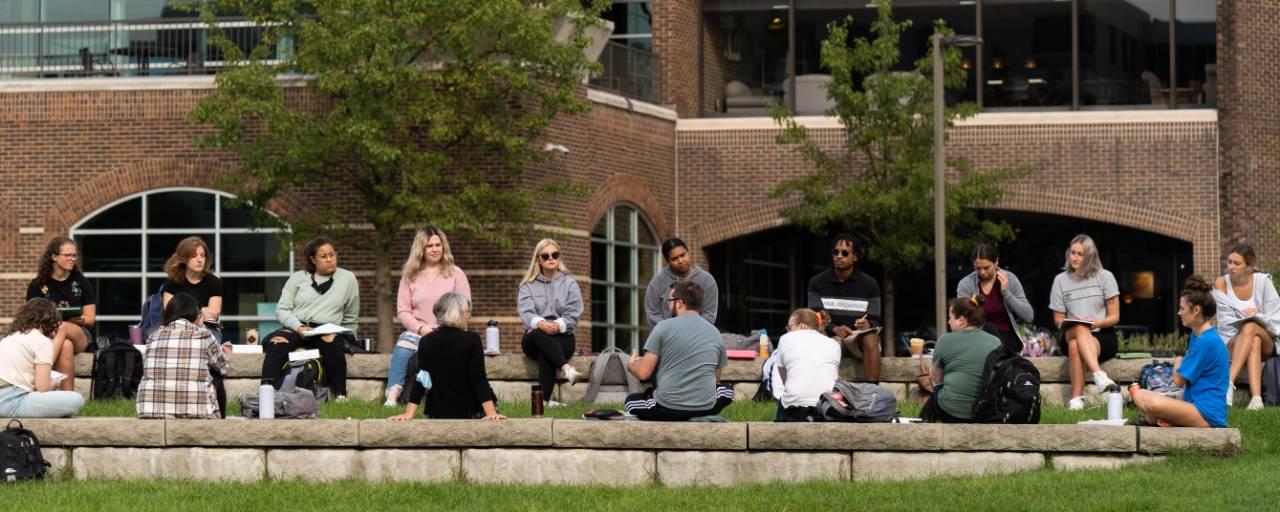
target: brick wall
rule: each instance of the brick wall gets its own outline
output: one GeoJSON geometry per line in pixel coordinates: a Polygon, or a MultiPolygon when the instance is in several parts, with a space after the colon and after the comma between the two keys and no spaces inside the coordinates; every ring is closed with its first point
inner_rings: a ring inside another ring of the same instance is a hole
{"type": "Polygon", "coordinates": [[[697,117],[697,104],[698,48],[697,42],[699,8],[700,2],[689,0],[654,0],[652,6],[653,53],[659,58],[659,77],[663,97],[662,103],[675,105],[677,111],[681,117],[697,117]]]}

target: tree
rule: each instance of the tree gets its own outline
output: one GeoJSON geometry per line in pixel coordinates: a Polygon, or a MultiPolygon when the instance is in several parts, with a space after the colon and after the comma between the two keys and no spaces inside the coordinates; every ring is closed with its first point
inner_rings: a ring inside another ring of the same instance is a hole
{"type": "Polygon", "coordinates": [[[521,171],[547,154],[532,143],[558,114],[583,112],[590,107],[578,90],[585,76],[598,67],[583,55],[590,41],[585,34],[605,5],[604,1],[552,0],[533,2],[525,0],[207,0],[201,8],[214,44],[231,66],[216,77],[216,90],[200,102],[190,119],[214,129],[196,138],[201,147],[231,150],[241,166],[226,182],[244,203],[259,205],[306,187],[341,193],[341,197],[301,218],[290,218],[295,237],[332,228],[337,223],[365,222],[373,226],[370,244],[374,252],[379,346],[386,352],[392,347],[394,303],[390,248],[406,224],[429,223],[451,232],[460,232],[508,248],[516,234],[526,235],[534,223],[556,222],[552,215],[532,206],[538,201],[565,191],[567,186],[522,190],[521,171]],[[214,12],[238,12],[259,26],[262,42],[246,53],[218,30],[214,12]],[[286,73],[302,79],[313,94],[308,104],[288,101],[276,78],[286,73]],[[567,42],[556,41],[555,32],[570,33],[567,42]]]}
{"type": "MultiPolygon", "coordinates": [[[[848,229],[864,238],[867,255],[859,255],[882,264],[886,355],[891,353],[894,328],[895,291],[893,277],[897,272],[918,269],[932,258],[933,225],[932,122],[931,54],[915,62],[913,71],[895,71],[900,59],[899,36],[912,22],[894,22],[890,0],[875,0],[877,19],[871,24],[874,40],[861,37],[850,40],[851,17],[829,25],[830,36],[821,45],[820,61],[833,77],[827,92],[844,132],[844,146],[830,153],[818,145],[784,108],[774,105],[771,116],[784,128],[777,142],[795,146],[801,157],[814,165],[814,173],[778,184],[771,194],[775,198],[794,198],[798,201],[784,210],[783,215],[794,224],[818,233],[848,229]]],[[[952,174],[946,186],[946,230],[949,248],[960,252],[971,249],[975,240],[996,241],[1013,237],[1009,225],[979,219],[973,207],[998,202],[1004,195],[1000,182],[1025,173],[1026,169],[977,171],[967,160],[952,157],[947,160],[952,174]],[[971,238],[957,238],[956,233],[969,233],[971,238]]],[[[948,47],[945,52],[945,85],[949,88],[963,87],[966,82],[960,50],[948,47]]],[[[946,126],[976,113],[977,107],[969,102],[946,108],[946,126]]],[[[935,24],[935,33],[954,35],[940,19],[935,24]]]]}

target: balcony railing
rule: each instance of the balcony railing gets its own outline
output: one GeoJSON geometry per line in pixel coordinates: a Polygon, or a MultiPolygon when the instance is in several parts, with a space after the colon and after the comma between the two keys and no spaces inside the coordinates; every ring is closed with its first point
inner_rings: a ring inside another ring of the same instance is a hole
{"type": "Polygon", "coordinates": [[[657,78],[658,58],[648,51],[609,41],[600,57],[600,61],[604,68],[603,73],[590,81],[591,85],[596,88],[613,92],[639,100],[655,103],[661,99],[661,92],[657,78]]]}
{"type": "MultiPolygon", "coordinates": [[[[121,76],[199,74],[211,73],[225,65],[223,52],[209,43],[207,26],[198,19],[167,19],[112,21],[81,23],[50,23],[0,24],[0,78],[43,78],[89,76],[121,76]]],[[[255,23],[241,19],[220,19],[218,23],[224,34],[247,54],[261,41],[265,29],[255,23]]],[[[290,50],[293,42],[285,41],[277,45],[277,56],[290,50]]]]}

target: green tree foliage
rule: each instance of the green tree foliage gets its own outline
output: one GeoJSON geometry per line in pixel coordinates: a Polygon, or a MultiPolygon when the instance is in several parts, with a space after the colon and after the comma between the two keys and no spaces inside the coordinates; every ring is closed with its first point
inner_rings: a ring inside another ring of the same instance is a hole
{"type": "MultiPolygon", "coordinates": [[[[816,233],[847,229],[859,234],[867,247],[862,259],[871,259],[884,266],[885,325],[892,334],[894,301],[893,276],[898,272],[919,269],[933,258],[933,107],[931,55],[916,61],[912,71],[899,70],[899,38],[911,21],[894,22],[890,0],[876,0],[877,18],[870,26],[875,38],[851,37],[852,18],[830,24],[830,34],[820,48],[821,65],[833,75],[827,92],[835,107],[829,114],[837,116],[845,133],[842,147],[824,148],[783,108],[775,105],[771,115],[784,129],[777,142],[794,146],[802,157],[814,165],[814,173],[778,184],[773,193],[774,198],[793,198],[798,201],[784,210],[785,218],[816,233]]],[[[979,219],[974,207],[997,202],[1004,196],[1000,182],[1025,173],[1026,169],[978,171],[964,158],[948,158],[949,178],[946,188],[946,229],[949,250],[966,251],[979,241],[994,242],[1012,237],[1012,229],[1006,224],[979,219]]],[[[948,47],[944,55],[946,88],[961,88],[967,83],[960,50],[948,47]]],[[[946,126],[978,112],[971,102],[945,109],[946,126]]],[[[935,32],[950,36],[954,34],[940,19],[935,24],[935,32]]]]}
{"type": "Polygon", "coordinates": [[[582,52],[590,44],[584,33],[607,3],[570,0],[211,0],[202,3],[202,15],[211,26],[212,40],[231,67],[216,77],[216,90],[200,102],[190,119],[214,128],[197,139],[203,147],[229,150],[241,161],[238,173],[228,181],[241,200],[259,205],[304,188],[323,190],[333,198],[303,218],[289,218],[297,236],[332,228],[335,222],[372,224],[372,235],[366,240],[376,255],[379,339],[383,349],[390,349],[393,305],[390,248],[406,224],[430,224],[506,247],[535,223],[557,221],[535,203],[566,190],[566,186],[530,190],[520,185],[521,171],[547,154],[532,143],[558,114],[584,112],[590,105],[576,93],[583,78],[597,67],[582,52]],[[262,27],[262,43],[245,52],[225,35],[234,29],[218,30],[214,12],[239,12],[262,27]],[[286,93],[281,79],[296,80],[316,93],[305,103],[286,93]],[[562,42],[555,37],[555,31],[571,35],[562,42]]]}

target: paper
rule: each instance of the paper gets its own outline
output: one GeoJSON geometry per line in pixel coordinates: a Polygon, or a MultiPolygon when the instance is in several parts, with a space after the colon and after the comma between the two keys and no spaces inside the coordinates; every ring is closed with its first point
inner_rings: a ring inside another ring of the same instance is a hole
{"type": "Polygon", "coordinates": [[[231,352],[235,354],[259,354],[263,353],[263,349],[262,345],[249,345],[233,344],[231,347],[231,352]]]}
{"type": "Polygon", "coordinates": [[[62,373],[55,370],[51,370],[50,377],[52,386],[56,387],[67,378],[67,374],[62,373]]]}
{"type": "Polygon", "coordinates": [[[319,336],[348,332],[351,332],[350,329],[331,323],[326,323],[302,334],[306,337],[319,336]]]}
{"type": "Polygon", "coordinates": [[[1115,426],[1124,426],[1128,420],[1122,419],[1118,420],[1083,420],[1077,423],[1083,425],[1092,425],[1115,426]]]}
{"type": "Polygon", "coordinates": [[[1255,323],[1264,328],[1269,333],[1272,338],[1276,337],[1277,333],[1272,332],[1266,318],[1255,314],[1229,323],[1229,325],[1238,330],[1243,328],[1244,324],[1251,322],[1255,323]]]}
{"type": "Polygon", "coordinates": [[[318,349],[310,349],[308,350],[297,351],[289,353],[289,361],[300,361],[314,359],[318,359],[321,357],[318,349]]]}

